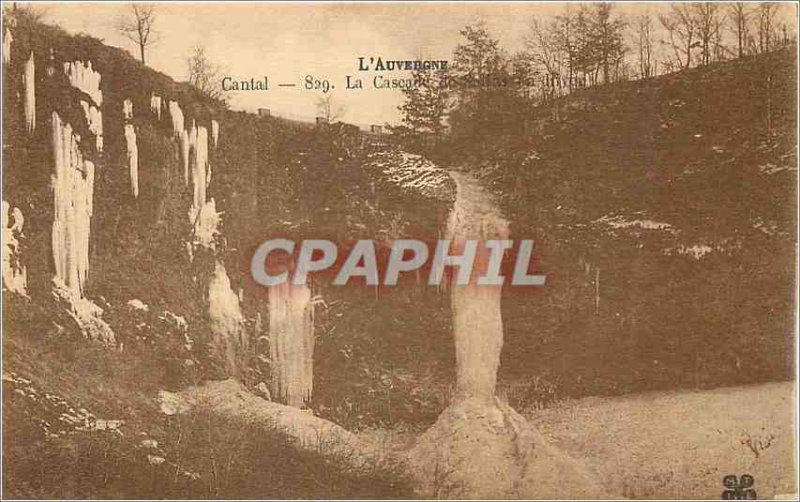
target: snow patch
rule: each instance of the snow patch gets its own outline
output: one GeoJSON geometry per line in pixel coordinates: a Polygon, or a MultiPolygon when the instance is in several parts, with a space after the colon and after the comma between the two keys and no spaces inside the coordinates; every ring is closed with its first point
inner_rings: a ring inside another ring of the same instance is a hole
{"type": "Polygon", "coordinates": [[[136,310],[140,310],[141,311],[146,312],[150,309],[149,308],[145,303],[138,299],[132,299],[127,302],[128,306],[136,310]]]}
{"type": "Polygon", "coordinates": [[[367,162],[368,167],[380,171],[386,182],[397,186],[401,189],[427,197],[435,198],[452,199],[454,194],[453,181],[445,171],[423,157],[419,155],[402,152],[384,152],[371,155],[367,162]]]}
{"type": "Polygon", "coordinates": [[[714,250],[711,246],[703,244],[696,244],[691,246],[681,246],[675,250],[677,254],[686,255],[690,256],[697,260],[710,253],[714,250]]]}
{"type": "Polygon", "coordinates": [[[606,215],[594,221],[593,223],[603,224],[616,229],[621,229],[635,227],[647,230],[665,230],[670,231],[674,230],[671,224],[667,223],[650,220],[643,220],[639,219],[635,220],[628,220],[622,216],[610,216],[606,215]]]}
{"type": "Polygon", "coordinates": [[[169,311],[165,311],[162,316],[158,317],[162,320],[168,323],[173,325],[183,332],[186,332],[188,328],[188,324],[184,316],[179,316],[169,311]]]}
{"type": "Polygon", "coordinates": [[[796,167],[788,165],[777,166],[777,165],[770,163],[765,163],[767,164],[760,165],[759,169],[762,174],[769,175],[773,175],[780,172],[787,171],[796,171],[797,169],[796,167]]]}
{"type": "Polygon", "coordinates": [[[767,235],[772,236],[776,235],[781,234],[780,230],[777,224],[773,222],[769,222],[760,217],[757,217],[752,220],[752,224],[753,228],[758,230],[767,235]]]}

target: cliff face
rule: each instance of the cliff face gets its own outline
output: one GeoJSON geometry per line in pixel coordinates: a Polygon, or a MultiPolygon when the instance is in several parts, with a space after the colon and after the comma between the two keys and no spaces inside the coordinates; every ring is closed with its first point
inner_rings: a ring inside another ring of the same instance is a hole
{"type": "MultiPolygon", "coordinates": [[[[339,399],[333,388],[366,396],[377,380],[386,381],[386,371],[365,373],[341,355],[348,350],[371,350],[374,330],[365,319],[362,293],[333,291],[323,279],[302,287],[266,290],[250,279],[251,254],[267,238],[329,238],[338,242],[400,232],[408,220],[419,219],[391,189],[375,188],[386,184],[365,159],[365,144],[357,127],[339,123],[318,127],[228,110],[224,105],[139,63],[126,53],[86,36],[71,36],[56,27],[42,25],[18,10],[3,28],[5,53],[4,154],[4,294],[26,299],[9,308],[6,328],[23,336],[40,329],[43,336],[63,336],[56,320],[68,311],[68,329],[127,354],[132,351],[164,365],[164,386],[177,386],[205,378],[236,376],[253,388],[271,388],[273,399],[307,407],[316,393],[322,408],[339,399]],[[349,318],[341,319],[320,298],[342,294],[349,318]],[[353,382],[327,376],[339,374],[344,364],[354,372],[353,382]],[[346,336],[320,339],[320,334],[333,332],[338,324],[346,336]],[[35,328],[19,320],[37,318],[35,328]],[[322,373],[321,388],[313,381],[322,373]]],[[[431,236],[444,220],[450,200],[417,207],[431,236]]],[[[422,306],[430,301],[419,295],[387,295],[381,303],[403,310],[408,299],[422,306]]],[[[371,355],[380,368],[390,364],[371,355]]],[[[439,318],[439,328],[445,328],[446,316],[439,318]]],[[[416,338],[428,340],[427,329],[416,338]]]]}
{"type": "Polygon", "coordinates": [[[243,236],[259,237],[282,208],[282,197],[269,195],[285,191],[286,161],[291,154],[284,139],[295,134],[296,126],[230,112],[221,104],[140,64],[125,53],[85,36],[69,36],[58,28],[41,24],[16,10],[4,27],[4,202],[4,290],[28,297],[35,304],[52,304],[53,296],[67,309],[83,333],[120,349],[143,343],[139,336],[125,331],[116,333],[103,319],[117,317],[133,299],[153,311],[184,318],[195,338],[204,342],[190,360],[207,358],[208,366],[227,374],[238,373],[242,350],[244,321],[239,303],[245,280],[243,236]],[[255,222],[257,213],[261,223],[229,224],[228,242],[221,231],[228,221],[255,222]]]}

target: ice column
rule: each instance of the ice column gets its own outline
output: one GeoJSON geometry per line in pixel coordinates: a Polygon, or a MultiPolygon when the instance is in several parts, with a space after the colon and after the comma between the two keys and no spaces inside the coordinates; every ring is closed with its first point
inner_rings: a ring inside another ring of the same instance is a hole
{"type": "Polygon", "coordinates": [[[306,284],[294,285],[287,281],[278,285],[270,287],[268,291],[269,306],[270,357],[273,364],[271,395],[290,406],[301,407],[310,400],[313,387],[313,368],[314,334],[313,308],[311,290],[306,284]]]}
{"type": "Polygon", "coordinates": [[[27,128],[28,132],[31,133],[35,130],[36,116],[35,78],[35,65],[33,52],[31,51],[29,58],[25,65],[23,81],[24,81],[25,98],[24,105],[24,110],[27,128]]]}
{"type": "Polygon", "coordinates": [[[103,148],[103,131],[102,114],[100,110],[96,107],[81,99],[80,103],[84,111],[84,115],[89,129],[95,135],[96,141],[96,148],[98,152],[102,152],[103,148]]]}
{"type": "Polygon", "coordinates": [[[11,57],[11,44],[13,41],[13,37],[9,29],[7,27],[4,32],[3,45],[3,58],[4,64],[9,64],[11,57]]]}
{"type": "Polygon", "coordinates": [[[150,105],[151,111],[156,114],[159,121],[161,118],[161,113],[162,99],[159,95],[151,94],[150,105]]]}
{"type": "Polygon", "coordinates": [[[131,120],[133,117],[133,104],[131,100],[126,98],[123,102],[123,115],[125,120],[131,120]]]}
{"type": "Polygon", "coordinates": [[[134,127],[132,124],[125,124],[125,136],[127,148],[127,155],[129,166],[131,186],[134,197],[138,197],[139,190],[138,183],[138,151],[136,135],[134,127]]]}
{"type": "Polygon", "coordinates": [[[209,284],[209,308],[210,328],[213,336],[212,349],[217,360],[224,361],[227,371],[232,374],[236,374],[238,366],[237,355],[248,345],[243,328],[243,321],[238,298],[233,291],[224,266],[221,262],[216,261],[214,273],[209,284]]]}

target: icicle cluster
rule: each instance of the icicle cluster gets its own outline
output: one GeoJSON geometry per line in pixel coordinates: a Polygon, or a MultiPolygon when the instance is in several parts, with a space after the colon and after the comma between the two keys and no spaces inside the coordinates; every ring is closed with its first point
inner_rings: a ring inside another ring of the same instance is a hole
{"type": "Polygon", "coordinates": [[[13,41],[13,37],[8,27],[7,26],[4,33],[3,44],[3,60],[4,64],[9,64],[11,59],[11,45],[13,41]]]}
{"type": "Polygon", "coordinates": [[[54,172],[52,182],[54,195],[53,252],[57,280],[62,283],[69,289],[81,295],[89,271],[89,245],[93,198],[94,166],[92,162],[84,159],[79,148],[79,136],[74,134],[70,125],[62,122],[58,114],[52,112],[52,141],[54,157],[54,172]]]}
{"type": "Polygon", "coordinates": [[[96,136],[96,148],[98,152],[102,152],[103,148],[103,129],[102,114],[100,110],[96,107],[81,99],[80,103],[84,111],[84,115],[89,129],[96,136]]]}
{"type": "Polygon", "coordinates": [[[131,100],[126,98],[123,102],[123,116],[125,121],[131,120],[133,117],[133,104],[131,100]]]}
{"type": "Polygon", "coordinates": [[[102,106],[103,100],[102,92],[100,88],[101,75],[97,72],[93,70],[91,61],[84,63],[77,59],[76,61],[64,63],[64,72],[68,77],[71,85],[89,95],[97,106],[102,106]]]}
{"type": "Polygon", "coordinates": [[[151,93],[150,106],[152,112],[157,115],[157,117],[160,121],[161,117],[162,98],[159,96],[151,93]]]}
{"type": "Polygon", "coordinates": [[[138,151],[137,140],[135,130],[133,124],[126,124],[124,129],[126,142],[127,153],[127,157],[129,165],[130,176],[132,192],[134,197],[138,197],[139,190],[138,183],[138,151]]]}
{"type": "Polygon", "coordinates": [[[313,307],[310,287],[306,285],[295,285],[287,281],[279,285],[270,287],[268,291],[269,299],[269,307],[270,357],[273,362],[273,374],[271,394],[290,406],[301,407],[310,400],[313,387],[313,367],[314,333],[313,307]]]}
{"type": "Polygon", "coordinates": [[[67,123],[62,122],[57,112],[52,111],[52,144],[54,164],[52,183],[54,198],[54,217],[52,231],[52,244],[55,272],[53,294],[59,300],[68,304],[68,311],[87,337],[109,345],[115,345],[115,334],[102,319],[102,309],[84,297],[85,285],[88,277],[90,232],[93,207],[94,164],[84,159],[79,147],[80,137],[73,133],[72,127],[67,123]]]}
{"type": "Polygon", "coordinates": [[[14,207],[12,211],[10,204],[3,199],[2,204],[2,234],[3,238],[2,251],[2,283],[4,289],[22,295],[26,295],[26,268],[21,265],[19,260],[20,256],[19,243],[23,235],[22,230],[24,219],[21,209],[14,207]]]}
{"type": "MultiPolygon", "coordinates": [[[[179,104],[174,101],[169,101],[167,106],[173,126],[173,133],[179,142],[184,172],[184,180],[187,186],[191,178],[192,186],[192,203],[188,214],[193,230],[192,242],[187,242],[187,248],[191,258],[194,249],[198,246],[211,250],[215,249],[215,242],[221,217],[217,211],[214,199],[206,200],[207,190],[211,175],[208,154],[209,133],[206,127],[198,126],[193,122],[189,130],[185,130],[185,119],[179,104]]],[[[208,311],[212,335],[212,350],[214,357],[224,363],[229,373],[234,374],[238,373],[238,355],[247,345],[238,298],[232,289],[223,263],[218,260],[209,283],[209,302],[208,311]]],[[[151,108],[155,109],[156,100],[154,95],[151,99],[151,108]]],[[[218,130],[217,122],[212,122],[212,131],[218,130]]]]}
{"type": "Polygon", "coordinates": [[[24,111],[28,133],[34,132],[36,122],[35,75],[34,53],[31,51],[29,58],[25,65],[24,75],[23,78],[25,92],[24,111]]]}

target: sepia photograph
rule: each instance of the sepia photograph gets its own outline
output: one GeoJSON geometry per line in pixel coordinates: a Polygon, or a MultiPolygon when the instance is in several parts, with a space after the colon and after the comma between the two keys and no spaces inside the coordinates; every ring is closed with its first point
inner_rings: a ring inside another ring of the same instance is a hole
{"type": "Polygon", "coordinates": [[[0,497],[4,500],[436,500],[798,500],[798,3],[785,1],[272,2],[2,1],[2,447],[0,497]]]}

